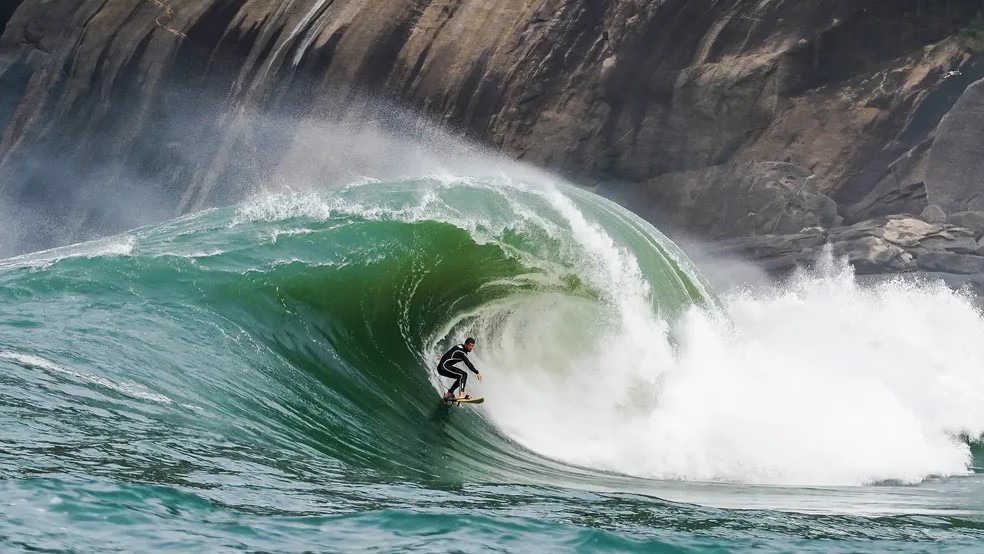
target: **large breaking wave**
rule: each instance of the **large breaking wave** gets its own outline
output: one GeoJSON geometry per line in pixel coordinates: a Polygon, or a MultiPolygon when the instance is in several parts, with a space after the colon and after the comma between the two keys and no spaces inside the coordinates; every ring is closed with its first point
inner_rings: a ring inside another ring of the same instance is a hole
{"type": "MultiPolygon", "coordinates": [[[[318,474],[341,472],[519,482],[571,482],[610,472],[643,478],[790,484],[853,485],[966,473],[974,464],[970,444],[984,429],[984,322],[971,301],[941,286],[893,281],[861,288],[849,270],[830,260],[818,270],[771,289],[715,296],[688,258],[652,226],[604,199],[559,183],[446,175],[413,180],[360,182],[333,192],[265,195],[233,208],[207,211],[114,238],[0,261],[1,320],[9,331],[0,342],[0,362],[28,370],[20,389],[77,405],[89,433],[124,433],[126,441],[152,440],[197,445],[194,456],[179,448],[160,450],[157,462],[188,469],[178,477],[194,482],[228,464],[227,439],[256,445],[240,470],[281,480],[278,459],[315,459],[318,474]],[[479,339],[474,357],[487,379],[469,386],[488,398],[482,408],[443,408],[438,401],[439,380],[432,368],[443,349],[469,335],[479,339]],[[168,422],[119,428],[116,418],[168,422]]],[[[116,461],[95,471],[137,471],[147,454],[117,442],[101,455],[116,461]]]]}

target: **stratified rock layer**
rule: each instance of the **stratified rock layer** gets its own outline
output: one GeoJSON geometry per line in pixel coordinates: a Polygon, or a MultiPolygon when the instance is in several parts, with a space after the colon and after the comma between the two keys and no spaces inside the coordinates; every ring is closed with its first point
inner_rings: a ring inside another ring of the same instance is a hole
{"type": "Polygon", "coordinates": [[[80,0],[73,2],[21,0],[0,9],[0,196],[51,224],[33,235],[34,242],[59,242],[233,199],[241,189],[276,177],[292,161],[310,123],[334,118],[355,121],[400,119],[379,106],[397,105],[530,162],[561,170],[583,183],[619,182],[615,194],[641,213],[664,213],[666,224],[711,237],[794,232],[809,226],[829,227],[904,211],[918,214],[932,202],[948,212],[979,209],[972,167],[983,155],[968,144],[981,115],[977,99],[984,70],[976,56],[982,0],[819,0],[629,1],[495,0],[80,0]],[[257,114],[277,114],[276,125],[256,125],[257,114]],[[125,207],[145,206],[128,220],[125,207]]]}
{"type": "MultiPolygon", "coordinates": [[[[810,228],[792,235],[760,235],[716,242],[702,247],[702,254],[706,256],[735,255],[757,260],[762,267],[777,274],[787,273],[800,266],[809,266],[822,257],[824,248],[829,248],[834,256],[845,258],[859,275],[904,272],[938,273],[973,276],[984,286],[984,226],[973,229],[949,223],[929,223],[912,216],[896,215],[829,230],[819,227],[810,228]]],[[[964,216],[964,220],[972,220],[976,225],[983,213],[971,218],[964,216]]]]}

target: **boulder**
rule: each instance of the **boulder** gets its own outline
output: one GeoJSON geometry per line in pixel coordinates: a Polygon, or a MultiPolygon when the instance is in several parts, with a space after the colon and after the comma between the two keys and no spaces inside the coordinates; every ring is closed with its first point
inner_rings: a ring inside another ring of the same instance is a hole
{"type": "Polygon", "coordinates": [[[879,237],[870,236],[859,239],[833,244],[833,252],[835,256],[845,257],[855,268],[856,272],[860,274],[881,273],[903,269],[908,263],[908,259],[896,261],[906,252],[901,248],[879,237]]]}
{"type": "Polygon", "coordinates": [[[932,235],[936,235],[942,231],[942,226],[913,218],[901,218],[897,219],[891,219],[884,224],[883,229],[880,234],[886,240],[897,245],[907,247],[912,247],[917,245],[921,241],[932,235]]]}
{"type": "Polygon", "coordinates": [[[946,214],[941,207],[935,204],[931,204],[920,212],[920,218],[926,222],[931,223],[941,223],[945,222],[947,218],[946,214]]]}

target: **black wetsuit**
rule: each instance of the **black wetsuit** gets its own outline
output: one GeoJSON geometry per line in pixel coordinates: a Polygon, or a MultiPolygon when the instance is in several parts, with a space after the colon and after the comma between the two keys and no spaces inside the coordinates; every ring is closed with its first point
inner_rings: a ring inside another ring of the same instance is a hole
{"type": "Polygon", "coordinates": [[[467,379],[467,373],[462,369],[453,365],[459,362],[464,362],[467,367],[475,374],[479,373],[467,357],[467,352],[462,344],[454,346],[443,355],[440,360],[438,366],[438,373],[442,376],[453,378],[456,380],[448,391],[448,395],[453,396],[456,389],[460,386],[462,391],[464,391],[467,379]]]}

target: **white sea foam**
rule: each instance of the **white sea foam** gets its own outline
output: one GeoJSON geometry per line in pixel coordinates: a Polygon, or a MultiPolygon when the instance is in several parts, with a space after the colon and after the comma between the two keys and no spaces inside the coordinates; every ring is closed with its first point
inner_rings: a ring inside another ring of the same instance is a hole
{"type": "Polygon", "coordinates": [[[678,323],[672,342],[667,324],[654,317],[638,317],[640,287],[612,288],[619,314],[589,315],[579,301],[558,297],[517,304],[487,317],[499,322],[472,330],[480,335],[480,358],[486,365],[487,413],[509,436],[537,452],[572,463],[651,478],[810,485],[859,485],[888,480],[916,482],[929,476],[965,474],[971,461],[969,447],[955,436],[984,434],[984,321],[970,300],[940,285],[893,281],[867,287],[859,285],[847,265],[829,262],[816,273],[803,274],[786,285],[757,293],[735,293],[722,298],[728,315],[694,308],[678,323]],[[586,333],[570,322],[606,318],[609,322],[586,333]]]}

